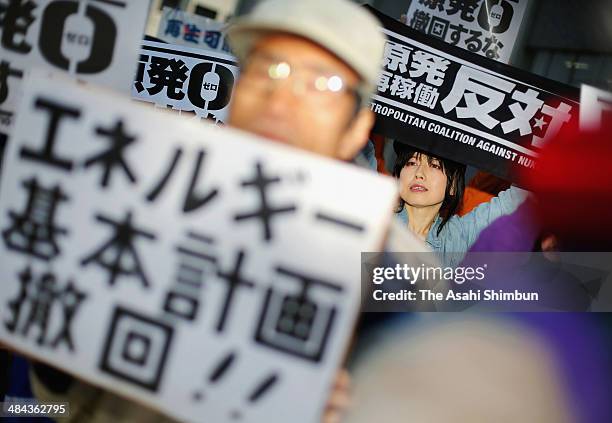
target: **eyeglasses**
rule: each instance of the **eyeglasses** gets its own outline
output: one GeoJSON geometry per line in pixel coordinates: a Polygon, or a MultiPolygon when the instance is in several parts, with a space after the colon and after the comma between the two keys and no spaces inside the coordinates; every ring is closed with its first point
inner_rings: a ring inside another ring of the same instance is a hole
{"type": "Polygon", "coordinates": [[[347,94],[355,97],[359,103],[358,85],[352,86],[346,83],[341,76],[316,67],[304,65],[299,67],[293,66],[286,61],[263,54],[255,54],[250,58],[241,74],[241,79],[254,89],[269,90],[288,79],[292,84],[292,92],[303,100],[318,103],[328,103],[347,94]]]}

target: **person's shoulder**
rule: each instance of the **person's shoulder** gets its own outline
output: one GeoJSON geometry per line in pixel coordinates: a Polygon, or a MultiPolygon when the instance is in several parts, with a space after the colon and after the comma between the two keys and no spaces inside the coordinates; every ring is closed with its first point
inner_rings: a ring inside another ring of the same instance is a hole
{"type": "MultiPolygon", "coordinates": [[[[463,220],[461,216],[454,215],[449,218],[440,231],[440,237],[446,237],[455,233],[460,230],[463,224],[463,220]]],[[[436,233],[439,227],[442,223],[442,219],[443,218],[439,217],[437,222],[432,228],[436,233]]]]}
{"type": "Polygon", "coordinates": [[[447,221],[438,234],[438,229],[443,220],[440,218],[438,223],[432,227],[431,231],[433,231],[433,238],[431,242],[432,246],[436,249],[443,252],[460,252],[465,251],[467,247],[466,235],[467,227],[468,226],[463,217],[457,215],[453,215],[447,221]]]}

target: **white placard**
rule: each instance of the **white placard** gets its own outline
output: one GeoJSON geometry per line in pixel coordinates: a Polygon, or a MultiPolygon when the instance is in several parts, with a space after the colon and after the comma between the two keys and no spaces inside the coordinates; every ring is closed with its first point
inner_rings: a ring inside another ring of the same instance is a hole
{"type": "Polygon", "coordinates": [[[524,16],[528,0],[477,0],[469,1],[447,0],[412,0],[408,9],[406,17],[406,24],[426,34],[470,51],[504,63],[508,63],[524,16]]]}
{"type": "Polygon", "coordinates": [[[235,57],[224,53],[149,41],[143,41],[139,64],[132,90],[132,98],[152,103],[161,108],[177,110],[182,115],[192,115],[199,120],[203,118],[215,123],[225,123],[229,112],[229,104],[234,87],[239,74],[239,68],[235,57]]]}
{"type": "Polygon", "coordinates": [[[8,75],[6,81],[0,80],[0,132],[8,133],[21,95],[21,86],[25,73],[34,68],[69,74],[82,80],[110,87],[128,94],[132,82],[149,7],[149,0],[128,1],[124,0],[91,0],[87,1],[69,0],[0,0],[0,75],[8,75]]]}
{"type": "Polygon", "coordinates": [[[588,85],[582,84],[581,87],[581,92],[579,117],[580,127],[582,130],[595,131],[601,128],[604,114],[605,113],[612,117],[612,93],[588,85]]]}
{"type": "Polygon", "coordinates": [[[168,7],[164,7],[162,11],[162,15],[157,34],[158,38],[169,43],[183,45],[203,49],[229,53],[230,49],[223,32],[224,24],[215,20],[187,12],[179,9],[175,9],[168,7]]]}
{"type": "Polygon", "coordinates": [[[360,251],[379,250],[397,200],[395,181],[359,168],[265,141],[231,129],[198,124],[168,114],[155,112],[132,101],[67,81],[49,81],[33,74],[26,87],[0,181],[0,277],[4,283],[0,295],[0,339],[16,349],[93,383],[144,403],[175,418],[191,421],[229,421],[237,416],[244,422],[317,422],[327,400],[333,378],[346,350],[360,302],[360,251]]]}

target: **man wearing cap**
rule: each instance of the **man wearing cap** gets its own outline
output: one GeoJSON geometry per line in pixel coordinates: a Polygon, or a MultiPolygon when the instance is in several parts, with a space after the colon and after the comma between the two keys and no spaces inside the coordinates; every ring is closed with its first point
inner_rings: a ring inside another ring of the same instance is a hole
{"type": "Polygon", "coordinates": [[[229,116],[229,125],[273,140],[328,157],[344,160],[352,160],[366,143],[375,118],[367,105],[378,81],[385,40],[377,21],[369,12],[347,0],[315,0],[301,1],[271,0],[260,3],[250,14],[240,18],[227,28],[227,33],[233,51],[241,61],[241,76],[234,91],[229,116]]]}
{"type": "MultiPolygon", "coordinates": [[[[249,14],[236,20],[227,30],[232,49],[241,62],[241,76],[235,88],[230,109],[229,124],[235,128],[327,157],[347,161],[353,159],[366,144],[374,119],[368,103],[378,79],[385,41],[377,21],[369,12],[348,0],[269,0],[261,3],[249,14]]],[[[70,401],[71,415],[69,421],[101,422],[105,421],[156,422],[171,421],[153,411],[77,380],[60,372],[42,365],[35,365],[31,376],[33,392],[42,401],[70,401]]],[[[341,371],[322,420],[326,422],[339,421],[339,412],[347,402],[346,387],[348,375],[341,371]]]]}

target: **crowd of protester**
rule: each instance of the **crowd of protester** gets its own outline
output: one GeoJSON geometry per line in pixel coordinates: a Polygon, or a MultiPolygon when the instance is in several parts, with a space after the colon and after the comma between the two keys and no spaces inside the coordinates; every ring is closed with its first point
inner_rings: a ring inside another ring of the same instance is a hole
{"type": "MultiPolygon", "coordinates": [[[[612,147],[609,126],[592,133],[567,127],[543,150],[536,170],[522,175],[521,188],[482,172],[466,182],[466,165],[411,147],[408,142],[383,140],[394,145],[393,163],[382,163],[381,143],[369,143],[374,116],[367,104],[377,82],[384,40],[372,15],[347,0],[315,0],[300,2],[268,0],[230,27],[228,34],[243,71],[234,93],[228,125],[325,157],[349,162],[366,154],[365,164],[397,178],[399,200],[391,230],[396,236],[421,239],[425,248],[438,253],[441,263],[457,266],[467,252],[612,251],[612,221],[607,214],[612,206],[612,147]],[[341,77],[342,89],[334,90],[317,82],[321,78],[341,77]]],[[[563,313],[519,314],[392,314],[365,317],[357,331],[355,345],[347,360],[348,371],[340,370],[322,421],[373,422],[501,422],[612,422],[610,399],[612,388],[612,319],[606,314],[563,313]]],[[[35,364],[11,352],[0,349],[0,398],[35,396],[43,401],[64,399],[72,404],[71,421],[167,421],[165,417],[44,365],[35,364]]],[[[395,250],[400,243],[384,247],[395,250]]]]}

